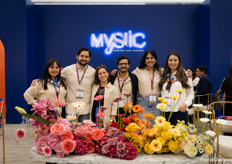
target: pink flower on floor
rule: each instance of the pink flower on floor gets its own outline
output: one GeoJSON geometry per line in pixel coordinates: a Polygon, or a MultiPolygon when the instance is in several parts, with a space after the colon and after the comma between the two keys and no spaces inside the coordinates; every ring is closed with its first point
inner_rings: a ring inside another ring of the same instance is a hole
{"type": "Polygon", "coordinates": [[[61,140],[64,140],[68,139],[73,140],[74,138],[73,133],[69,131],[65,131],[64,134],[61,135],[61,140]]]}
{"type": "Polygon", "coordinates": [[[62,135],[65,131],[65,129],[64,125],[56,123],[57,124],[52,125],[51,129],[50,129],[52,134],[58,135],[62,135]]]}
{"type": "Polygon", "coordinates": [[[94,100],[97,101],[101,100],[105,97],[103,95],[99,95],[95,97],[94,100]]]}
{"type": "Polygon", "coordinates": [[[42,148],[44,156],[45,155],[46,156],[50,156],[52,153],[52,151],[50,147],[46,146],[42,148]]]}
{"type": "Polygon", "coordinates": [[[64,152],[64,153],[68,155],[69,153],[73,152],[76,146],[76,142],[73,140],[67,139],[69,140],[65,140],[61,143],[61,147],[64,152]]]}
{"type": "Polygon", "coordinates": [[[102,139],[104,135],[103,131],[99,129],[95,129],[97,130],[93,130],[92,133],[92,138],[96,141],[98,141],[102,139]]]}
{"type": "Polygon", "coordinates": [[[17,138],[21,139],[25,137],[26,135],[26,131],[23,129],[18,129],[16,132],[16,134],[17,138]]]}
{"type": "Polygon", "coordinates": [[[93,153],[95,150],[95,143],[92,141],[87,141],[86,144],[86,152],[89,153],[93,153]]]}

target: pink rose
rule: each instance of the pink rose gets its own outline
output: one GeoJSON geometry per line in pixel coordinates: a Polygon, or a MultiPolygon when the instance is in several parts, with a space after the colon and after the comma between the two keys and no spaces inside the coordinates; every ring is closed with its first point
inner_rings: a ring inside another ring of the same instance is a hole
{"type": "Polygon", "coordinates": [[[76,142],[74,140],[66,139],[68,140],[64,140],[61,144],[61,147],[64,153],[68,155],[69,153],[73,152],[76,146],[76,142]]]}
{"type": "Polygon", "coordinates": [[[73,136],[72,132],[68,131],[65,131],[61,136],[61,140],[65,140],[68,139],[73,140],[74,138],[74,134],[73,136]]]}
{"type": "Polygon", "coordinates": [[[92,138],[96,141],[98,141],[102,139],[104,135],[103,131],[99,129],[95,129],[97,130],[93,130],[92,133],[92,138]]]}
{"type": "Polygon", "coordinates": [[[52,134],[58,135],[62,135],[65,131],[64,132],[65,128],[62,124],[57,124],[57,123],[53,125],[52,125],[51,129],[50,129],[52,134]]]}

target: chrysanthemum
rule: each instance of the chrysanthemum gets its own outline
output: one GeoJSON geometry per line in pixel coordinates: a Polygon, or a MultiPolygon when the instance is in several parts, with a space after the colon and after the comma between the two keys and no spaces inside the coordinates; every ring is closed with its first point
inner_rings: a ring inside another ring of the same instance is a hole
{"type": "Polygon", "coordinates": [[[162,143],[158,140],[154,140],[156,139],[152,140],[152,142],[150,144],[151,149],[155,152],[156,152],[160,151],[162,147],[162,143]]]}
{"type": "Polygon", "coordinates": [[[109,151],[109,144],[105,144],[104,146],[103,144],[102,151],[103,154],[107,154],[109,151]]]}
{"type": "Polygon", "coordinates": [[[125,148],[125,144],[122,142],[118,142],[117,145],[116,149],[119,150],[124,150],[125,148]]]}
{"type": "Polygon", "coordinates": [[[25,137],[26,135],[26,131],[23,129],[18,129],[16,132],[16,134],[17,138],[21,139],[25,137]]]}
{"type": "Polygon", "coordinates": [[[213,137],[217,134],[213,131],[211,130],[209,130],[205,132],[205,134],[210,136],[213,137]]]}
{"type": "Polygon", "coordinates": [[[139,105],[135,105],[132,110],[134,110],[132,111],[136,113],[140,112],[141,106],[139,105]]]}
{"type": "Polygon", "coordinates": [[[204,123],[206,123],[210,121],[209,118],[200,118],[200,121],[204,123]]]}
{"type": "Polygon", "coordinates": [[[163,126],[166,120],[164,117],[160,116],[159,116],[155,119],[155,123],[160,126],[163,126]]]}
{"type": "Polygon", "coordinates": [[[43,154],[46,156],[50,156],[52,153],[52,151],[50,147],[46,146],[42,148],[43,154]]]}

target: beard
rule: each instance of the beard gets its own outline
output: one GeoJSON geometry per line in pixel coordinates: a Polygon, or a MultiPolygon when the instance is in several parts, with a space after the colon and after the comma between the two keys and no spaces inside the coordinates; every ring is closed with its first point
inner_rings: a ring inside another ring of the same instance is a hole
{"type": "Polygon", "coordinates": [[[78,61],[78,62],[81,66],[85,66],[89,63],[85,62],[87,63],[81,63],[81,61],[78,61]]]}
{"type": "Polygon", "coordinates": [[[129,72],[128,71],[128,69],[124,69],[122,70],[118,70],[123,73],[129,72]]]}

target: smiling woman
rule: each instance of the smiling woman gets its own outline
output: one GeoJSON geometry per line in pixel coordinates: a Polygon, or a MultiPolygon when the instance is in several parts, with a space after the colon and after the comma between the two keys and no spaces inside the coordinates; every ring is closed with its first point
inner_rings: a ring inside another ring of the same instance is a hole
{"type": "Polygon", "coordinates": [[[65,84],[60,74],[60,63],[55,59],[50,59],[47,63],[43,77],[39,79],[36,85],[34,86],[29,87],[24,94],[24,97],[27,102],[27,103],[32,105],[37,101],[41,101],[43,99],[47,100],[50,99],[52,100],[57,98],[59,97],[64,100],[65,100],[66,95],[67,93],[65,84]]]}

